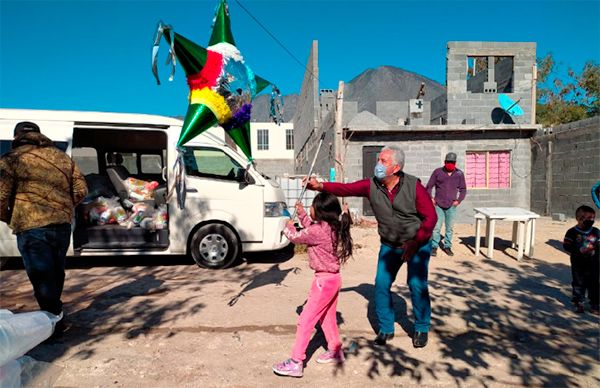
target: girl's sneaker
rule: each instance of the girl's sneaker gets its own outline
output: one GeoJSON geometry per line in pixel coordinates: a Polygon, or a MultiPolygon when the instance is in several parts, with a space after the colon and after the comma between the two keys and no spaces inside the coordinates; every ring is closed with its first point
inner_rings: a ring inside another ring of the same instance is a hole
{"type": "Polygon", "coordinates": [[[577,313],[584,313],[584,307],[583,303],[579,302],[574,302],[574,311],[577,313]]]}
{"type": "Polygon", "coordinates": [[[334,363],[340,364],[344,362],[345,360],[344,354],[342,349],[341,348],[337,351],[331,351],[329,350],[325,352],[318,356],[316,360],[317,362],[322,364],[331,363],[336,362],[334,363]]]}
{"type": "Polygon", "coordinates": [[[272,369],[276,374],[284,376],[297,377],[303,377],[303,361],[296,362],[290,358],[277,364],[273,365],[272,369]]]}

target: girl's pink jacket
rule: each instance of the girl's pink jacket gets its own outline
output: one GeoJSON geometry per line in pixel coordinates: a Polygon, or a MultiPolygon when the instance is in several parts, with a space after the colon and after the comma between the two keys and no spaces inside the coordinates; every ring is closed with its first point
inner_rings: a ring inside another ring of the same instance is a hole
{"type": "Polygon", "coordinates": [[[339,273],[340,267],[340,263],[333,246],[333,233],[329,224],[323,221],[312,223],[310,218],[303,208],[298,211],[298,218],[303,229],[298,232],[293,225],[288,224],[284,230],[284,234],[289,240],[295,244],[306,244],[307,246],[310,267],[317,272],[339,273]]]}

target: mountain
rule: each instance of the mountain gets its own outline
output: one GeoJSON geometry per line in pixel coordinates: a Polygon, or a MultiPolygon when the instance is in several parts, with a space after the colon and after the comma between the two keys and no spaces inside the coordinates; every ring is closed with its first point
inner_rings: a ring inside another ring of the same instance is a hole
{"type": "MultiPolygon", "coordinates": [[[[441,95],[446,95],[446,87],[435,81],[416,73],[392,66],[381,66],[374,69],[367,69],[345,85],[344,101],[358,101],[358,113],[365,110],[376,114],[376,101],[407,101],[417,96],[421,83],[425,84],[425,91],[424,100],[430,101],[441,95]]],[[[253,100],[252,117],[252,122],[262,122],[269,121],[270,93],[265,93],[258,96],[253,100]]],[[[292,121],[299,97],[296,93],[288,96],[283,96],[284,104],[284,121],[292,121]]]]}
{"type": "Polygon", "coordinates": [[[416,73],[404,70],[400,68],[389,66],[381,66],[375,69],[368,69],[353,79],[345,86],[344,95],[344,101],[358,101],[358,112],[366,110],[374,114],[376,113],[376,101],[406,101],[417,97],[421,83],[425,84],[424,92],[425,90],[424,100],[430,101],[441,95],[446,95],[446,88],[439,83],[416,73]]]}

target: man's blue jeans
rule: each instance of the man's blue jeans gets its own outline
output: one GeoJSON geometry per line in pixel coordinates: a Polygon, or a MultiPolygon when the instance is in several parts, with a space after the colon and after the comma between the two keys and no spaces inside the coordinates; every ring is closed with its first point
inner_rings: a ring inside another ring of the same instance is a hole
{"type": "MultiPolygon", "coordinates": [[[[379,325],[379,332],[389,334],[394,332],[395,313],[392,300],[391,287],[403,262],[402,257],[403,249],[395,248],[382,244],[379,253],[375,283],[375,292],[374,297],[376,313],[379,325]]],[[[414,325],[415,331],[428,332],[430,327],[431,307],[428,289],[428,267],[431,251],[431,244],[427,241],[408,262],[407,275],[407,281],[411,294],[413,313],[415,321],[414,325]]]]}
{"type": "Polygon", "coordinates": [[[437,222],[434,229],[432,237],[432,248],[438,248],[440,244],[441,232],[442,224],[445,223],[445,233],[443,246],[446,248],[452,248],[452,244],[453,230],[454,220],[456,213],[456,206],[452,206],[447,209],[443,209],[436,205],[435,209],[437,216],[437,222]]]}
{"type": "Polygon", "coordinates": [[[61,297],[65,276],[65,258],[70,242],[71,224],[61,224],[47,226],[24,231],[17,234],[17,240],[18,248],[23,258],[26,271],[34,290],[34,295],[41,309],[58,316],[62,311],[62,304],[61,297]]]}

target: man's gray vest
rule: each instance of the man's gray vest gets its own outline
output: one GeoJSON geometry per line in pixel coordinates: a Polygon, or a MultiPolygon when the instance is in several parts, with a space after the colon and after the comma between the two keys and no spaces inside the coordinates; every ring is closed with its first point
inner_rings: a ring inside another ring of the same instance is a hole
{"type": "Polygon", "coordinates": [[[409,174],[401,173],[399,185],[399,189],[392,203],[389,199],[386,188],[374,178],[371,179],[369,200],[378,223],[378,231],[382,243],[394,247],[399,247],[406,241],[414,238],[421,224],[421,220],[417,212],[415,201],[416,201],[416,190],[417,178],[409,174]]]}

